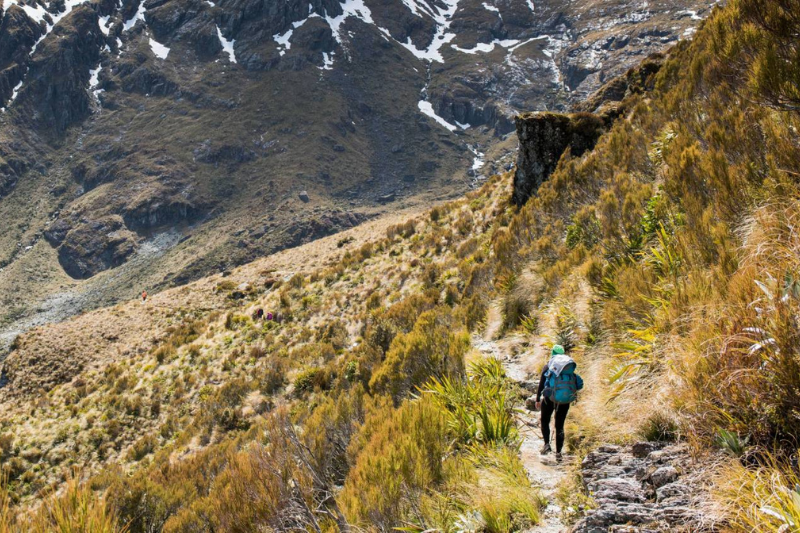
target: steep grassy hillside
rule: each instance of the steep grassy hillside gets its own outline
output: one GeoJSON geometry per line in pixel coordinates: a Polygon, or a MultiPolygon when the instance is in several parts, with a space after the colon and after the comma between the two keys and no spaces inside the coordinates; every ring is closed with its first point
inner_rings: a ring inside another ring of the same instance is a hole
{"type": "MultiPolygon", "coordinates": [[[[0,493],[0,531],[49,531],[58,523],[79,524],[78,531],[214,531],[391,529],[504,532],[525,529],[540,521],[546,498],[526,471],[525,428],[515,410],[528,393],[521,387],[539,371],[543,346],[565,344],[587,375],[588,390],[571,414],[569,452],[580,457],[608,442],[681,441],[690,446],[719,517],[709,530],[793,531],[799,520],[796,458],[800,404],[800,291],[796,218],[800,204],[799,59],[800,4],[793,0],[735,0],[715,12],[693,40],[675,47],[657,75],[654,92],[630,95],[621,106],[622,115],[590,152],[562,157],[554,173],[521,208],[511,206],[511,173],[494,177],[479,191],[388,228],[372,239],[340,237],[327,265],[301,273],[268,266],[268,260],[160,294],[146,303],[132,302],[22,335],[5,365],[0,445],[6,489],[0,493]],[[487,356],[479,338],[522,338],[501,360],[487,356]],[[281,320],[253,320],[257,308],[276,313],[281,320]]],[[[566,522],[597,505],[579,481],[565,482],[561,496],[566,522]]],[[[675,531],[679,522],[658,526],[675,531]]]]}

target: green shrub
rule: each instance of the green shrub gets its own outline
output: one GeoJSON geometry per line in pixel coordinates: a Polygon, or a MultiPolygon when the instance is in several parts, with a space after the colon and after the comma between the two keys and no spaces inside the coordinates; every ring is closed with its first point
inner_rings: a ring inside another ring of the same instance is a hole
{"type": "Polygon", "coordinates": [[[152,435],[145,435],[134,443],[129,450],[127,456],[128,460],[139,461],[154,451],[158,444],[157,438],[152,435]]]}
{"type": "Polygon", "coordinates": [[[296,375],[294,382],[294,386],[297,393],[311,392],[316,388],[326,389],[328,385],[326,373],[321,368],[311,367],[303,370],[296,375]]]}

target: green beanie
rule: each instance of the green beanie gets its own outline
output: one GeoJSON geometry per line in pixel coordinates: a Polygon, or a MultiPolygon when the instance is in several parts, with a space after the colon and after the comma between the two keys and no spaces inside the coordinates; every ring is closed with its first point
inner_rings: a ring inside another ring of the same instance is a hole
{"type": "Polygon", "coordinates": [[[555,356],[558,355],[565,354],[565,350],[564,350],[563,346],[557,344],[555,345],[554,345],[551,352],[551,356],[555,356]]]}

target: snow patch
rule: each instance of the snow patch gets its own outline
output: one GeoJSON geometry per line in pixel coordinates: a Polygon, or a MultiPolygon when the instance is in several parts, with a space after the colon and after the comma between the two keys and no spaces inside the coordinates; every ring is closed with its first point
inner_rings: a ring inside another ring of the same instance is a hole
{"type": "Polygon", "coordinates": [[[306,19],[301,20],[293,23],[291,28],[283,34],[275,34],[272,39],[278,44],[279,48],[279,52],[282,57],[287,50],[291,49],[291,44],[290,40],[292,36],[294,30],[300,27],[310,18],[315,15],[311,15],[306,19]]]}
{"type": "Polygon", "coordinates": [[[110,29],[108,25],[110,18],[110,16],[103,16],[105,17],[100,17],[98,21],[100,29],[104,35],[108,36],[109,34],[110,29]]]}
{"type": "Polygon", "coordinates": [[[99,75],[102,69],[102,65],[98,65],[97,69],[90,70],[90,74],[89,89],[94,96],[96,100],[99,100],[99,94],[103,92],[103,89],[98,89],[99,81],[99,75]]]}
{"type": "Polygon", "coordinates": [[[23,84],[23,83],[22,79],[14,88],[12,92],[12,95],[9,101],[9,105],[15,101],[23,84]]]}
{"type": "Polygon", "coordinates": [[[452,17],[455,13],[458,7],[459,0],[442,0],[441,2],[445,7],[443,10],[438,7],[431,11],[430,15],[436,23],[437,27],[436,33],[427,49],[420,50],[412,43],[409,37],[406,43],[399,43],[410,51],[417,58],[431,62],[436,61],[444,64],[444,60],[440,52],[441,48],[455,39],[456,35],[448,32],[451,22],[452,17]]]}
{"type": "Polygon", "coordinates": [[[216,27],[217,34],[224,51],[228,56],[231,63],[237,63],[234,48],[235,40],[227,40],[223,35],[218,25],[216,27]]]}
{"type": "Polygon", "coordinates": [[[12,95],[8,102],[6,106],[0,109],[1,112],[5,113],[7,108],[14,102],[22,86],[23,82],[22,79],[14,88],[12,92],[12,95]]]}
{"type": "Polygon", "coordinates": [[[333,58],[334,52],[328,53],[323,51],[323,66],[318,68],[321,70],[333,70],[333,58]]]}
{"type": "Polygon", "coordinates": [[[452,48],[460,52],[469,54],[486,53],[493,51],[496,45],[498,45],[504,48],[510,48],[520,44],[520,41],[515,39],[510,39],[508,40],[496,40],[490,43],[478,43],[474,48],[470,49],[462,48],[456,45],[451,45],[452,48]]]}
{"type": "Polygon", "coordinates": [[[342,45],[340,28],[343,23],[348,17],[353,16],[368,24],[374,24],[371,13],[368,7],[364,4],[363,0],[345,0],[340,6],[342,10],[342,14],[336,17],[325,16],[324,18],[330,27],[334,37],[342,45]]]}
{"type": "Polygon", "coordinates": [[[166,59],[170,51],[170,49],[164,45],[154,40],[153,38],[149,38],[149,42],[151,49],[155,56],[163,60],[166,59]]]}
{"type": "Polygon", "coordinates": [[[90,70],[90,78],[89,85],[90,89],[94,89],[99,83],[99,74],[102,68],[100,65],[95,69],[90,70]]]}
{"type": "Polygon", "coordinates": [[[500,12],[499,9],[495,6],[493,6],[485,2],[481,4],[486,10],[499,13],[500,12]]]}
{"type": "Polygon", "coordinates": [[[431,9],[426,3],[415,0],[403,0],[404,5],[415,15],[421,18],[423,17],[423,14],[433,17],[434,15],[431,9]]]}
{"type": "Polygon", "coordinates": [[[693,10],[685,9],[687,10],[679,11],[675,15],[682,16],[689,16],[691,20],[700,21],[704,19],[698,15],[697,11],[693,10]]]}
{"type": "Polygon", "coordinates": [[[127,21],[123,23],[123,31],[127,31],[133,28],[138,21],[145,21],[144,17],[146,8],[144,7],[145,0],[140,0],[140,2],[136,12],[132,18],[127,21]]]}
{"type": "Polygon", "coordinates": [[[38,24],[42,22],[47,12],[45,8],[39,4],[32,6],[16,1],[15,4],[19,7],[25,12],[28,17],[38,24]]]}
{"type": "Polygon", "coordinates": [[[283,34],[275,34],[272,39],[278,44],[279,48],[279,53],[282,57],[285,54],[286,50],[290,49],[291,45],[290,40],[294,29],[290,29],[283,34]]]}
{"type": "Polygon", "coordinates": [[[473,162],[471,169],[476,172],[485,165],[484,154],[478,151],[476,146],[470,145],[468,144],[467,146],[470,151],[475,156],[473,162]]]}
{"type": "Polygon", "coordinates": [[[418,104],[419,110],[424,114],[435,120],[438,123],[450,131],[454,131],[458,128],[451,124],[435,113],[432,106],[430,102],[424,100],[420,100],[418,104]]]}

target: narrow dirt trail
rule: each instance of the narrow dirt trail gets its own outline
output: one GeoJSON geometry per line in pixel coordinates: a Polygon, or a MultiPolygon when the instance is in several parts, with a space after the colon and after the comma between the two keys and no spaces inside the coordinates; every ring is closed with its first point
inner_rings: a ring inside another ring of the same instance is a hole
{"type": "MultiPolygon", "coordinates": [[[[503,320],[500,302],[495,302],[489,309],[486,326],[483,333],[473,335],[473,345],[481,354],[498,358],[503,364],[509,377],[529,389],[537,386],[541,369],[549,357],[549,349],[556,330],[555,311],[547,308],[540,316],[540,334],[533,336],[517,333],[511,333],[501,337],[503,320]]],[[[574,457],[565,454],[562,464],[556,463],[554,453],[544,456],[539,453],[544,444],[541,434],[539,413],[523,410],[518,415],[521,437],[520,457],[531,479],[541,490],[543,496],[548,502],[543,512],[540,523],[525,533],[554,533],[567,531],[568,527],[561,519],[562,513],[556,497],[557,490],[571,470],[574,457]]],[[[580,290],[572,304],[573,311],[584,324],[588,314],[589,290],[580,290]]]]}
{"type": "MultiPolygon", "coordinates": [[[[548,502],[538,525],[527,531],[531,533],[554,533],[566,531],[567,527],[561,520],[561,510],[556,500],[556,491],[569,470],[568,458],[560,465],[556,463],[553,454],[542,456],[540,451],[544,444],[541,434],[539,417],[538,413],[523,410],[518,416],[522,441],[520,448],[520,456],[530,478],[541,490],[543,496],[548,502]]],[[[518,354],[525,341],[523,336],[516,334],[509,335],[501,339],[495,338],[501,329],[502,319],[498,305],[493,305],[490,311],[486,329],[483,335],[474,335],[473,340],[474,347],[483,355],[496,357],[502,361],[509,377],[519,382],[537,382],[537,375],[526,370],[536,356],[532,353],[518,354]]]]}

